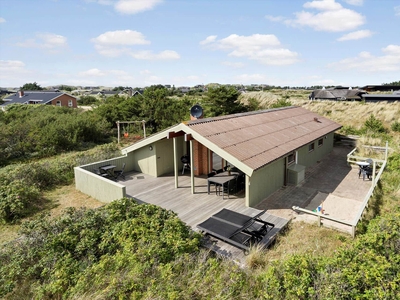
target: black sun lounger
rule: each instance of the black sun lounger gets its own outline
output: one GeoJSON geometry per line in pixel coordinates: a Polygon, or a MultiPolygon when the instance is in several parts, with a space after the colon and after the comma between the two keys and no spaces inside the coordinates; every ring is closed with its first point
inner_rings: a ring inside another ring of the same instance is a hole
{"type": "Polygon", "coordinates": [[[256,216],[252,217],[226,209],[222,209],[222,210],[197,226],[201,231],[237,247],[245,251],[248,251],[251,244],[254,243],[259,242],[268,231],[274,227],[274,224],[266,222],[260,219],[260,215],[264,215],[265,211],[259,212],[256,216]]]}

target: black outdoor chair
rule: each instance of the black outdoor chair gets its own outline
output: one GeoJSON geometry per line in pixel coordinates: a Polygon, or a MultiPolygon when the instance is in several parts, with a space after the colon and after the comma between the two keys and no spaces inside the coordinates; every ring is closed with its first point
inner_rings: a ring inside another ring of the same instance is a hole
{"type": "Polygon", "coordinates": [[[361,174],[362,172],[363,179],[364,181],[366,176],[368,180],[369,178],[370,180],[370,176],[371,177],[373,173],[373,169],[372,168],[368,166],[369,167],[365,167],[361,169],[360,170],[361,174]]]}
{"type": "Polygon", "coordinates": [[[237,190],[237,180],[238,176],[235,175],[235,178],[231,180],[230,180],[228,184],[221,186],[220,184],[217,188],[216,186],[217,189],[218,187],[217,192],[220,196],[223,188],[223,193],[227,194],[229,199],[229,195],[231,195],[236,194],[237,190]]]}
{"type": "MultiPolygon", "coordinates": [[[[207,178],[209,178],[215,176],[217,174],[216,170],[211,171],[213,172],[207,174],[207,178]]],[[[211,185],[209,186],[214,185],[215,187],[216,194],[218,193],[218,189],[217,188],[218,184],[213,182],[208,183],[211,185]]]]}
{"type": "Polygon", "coordinates": [[[123,163],[122,169],[120,170],[114,171],[115,178],[116,180],[120,177],[122,177],[125,181],[124,168],[125,170],[126,163],[123,163]]]}

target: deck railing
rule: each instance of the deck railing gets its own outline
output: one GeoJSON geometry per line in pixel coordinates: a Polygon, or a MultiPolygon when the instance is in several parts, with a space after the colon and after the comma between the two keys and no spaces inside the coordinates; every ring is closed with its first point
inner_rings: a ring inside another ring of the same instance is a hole
{"type": "MultiPolygon", "coordinates": [[[[316,212],[301,208],[297,206],[292,207],[293,210],[316,216],[318,219],[318,223],[321,227],[321,220],[324,219],[349,226],[351,227],[351,234],[353,238],[355,237],[356,229],[357,224],[362,218],[364,212],[366,208],[368,208],[369,201],[372,196],[376,186],[385,168],[387,163],[388,151],[388,143],[386,143],[386,148],[380,147],[379,146],[380,150],[385,150],[385,160],[373,159],[372,183],[370,188],[363,201],[359,211],[353,221],[345,221],[326,215],[322,214],[322,212],[316,212]],[[376,174],[376,168],[379,164],[379,170],[376,174]]],[[[356,150],[355,147],[347,156],[347,160],[348,164],[355,163],[359,161],[366,161],[368,158],[353,155],[356,150]]]]}

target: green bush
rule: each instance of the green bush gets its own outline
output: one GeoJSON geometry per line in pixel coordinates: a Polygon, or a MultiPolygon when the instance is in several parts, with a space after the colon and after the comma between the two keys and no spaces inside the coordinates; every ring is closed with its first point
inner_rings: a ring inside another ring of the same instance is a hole
{"type": "Polygon", "coordinates": [[[2,129],[0,132],[0,164],[4,165],[14,159],[37,157],[46,157],[67,151],[76,150],[81,148],[88,143],[102,143],[106,142],[110,135],[110,128],[105,119],[91,111],[84,112],[80,110],[67,108],[41,105],[36,106],[28,105],[10,105],[7,109],[6,113],[2,114],[0,120],[0,125],[2,129]]]}
{"type": "Polygon", "coordinates": [[[340,130],[341,133],[345,135],[360,135],[361,133],[361,131],[357,129],[352,126],[344,125],[340,130]]]}
{"type": "Polygon", "coordinates": [[[369,118],[364,122],[364,126],[363,128],[366,133],[370,132],[375,133],[384,133],[387,131],[385,127],[383,125],[382,121],[378,119],[373,115],[371,114],[369,118]]]}
{"type": "Polygon", "coordinates": [[[72,184],[74,176],[74,167],[92,162],[112,158],[121,155],[116,144],[106,144],[85,152],[70,153],[70,154],[23,164],[17,164],[8,166],[0,169],[0,218],[1,222],[6,223],[14,222],[35,212],[37,207],[39,207],[42,200],[40,196],[40,192],[56,187],[54,186],[72,184]]]}
{"type": "Polygon", "coordinates": [[[289,100],[289,98],[287,95],[284,99],[280,99],[275,103],[271,104],[270,108],[279,108],[283,107],[292,106],[292,104],[289,100]]]}
{"type": "Polygon", "coordinates": [[[392,131],[399,132],[400,132],[400,122],[396,121],[392,123],[391,126],[392,131]]]}
{"type": "Polygon", "coordinates": [[[96,210],[76,209],[69,209],[60,218],[52,219],[43,217],[23,225],[21,232],[25,238],[14,244],[8,244],[0,253],[0,298],[8,293],[11,298],[17,295],[20,289],[27,291],[26,298],[46,299],[65,298],[72,294],[84,294],[84,291],[94,288],[108,290],[108,298],[116,298],[146,290],[152,279],[147,276],[153,269],[173,261],[181,255],[199,250],[199,236],[191,231],[174,213],[152,205],[138,204],[132,199],[124,198],[96,210]],[[121,271],[125,273],[123,281],[115,280],[115,275],[121,274],[121,271]],[[142,282],[135,280],[132,274],[138,275],[142,282]],[[130,277],[134,281],[124,281],[130,277]]]}
{"type": "Polygon", "coordinates": [[[23,181],[19,180],[15,180],[9,183],[7,183],[3,180],[0,179],[0,223],[11,223],[16,221],[22,218],[27,216],[31,211],[31,206],[36,204],[40,198],[40,192],[38,188],[32,185],[28,185],[23,181]]]}

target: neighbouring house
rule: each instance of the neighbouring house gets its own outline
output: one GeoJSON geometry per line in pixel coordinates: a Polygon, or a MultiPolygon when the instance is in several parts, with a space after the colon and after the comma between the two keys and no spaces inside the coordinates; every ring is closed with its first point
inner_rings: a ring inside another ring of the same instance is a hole
{"type": "Polygon", "coordinates": [[[8,105],[17,103],[22,104],[41,104],[77,108],[77,99],[70,95],[62,92],[44,91],[24,91],[20,90],[18,92],[6,97],[3,101],[4,101],[3,107],[8,105]]]}
{"type": "Polygon", "coordinates": [[[368,92],[381,91],[396,91],[400,90],[400,85],[369,85],[362,87],[362,89],[368,92]]]}
{"type": "Polygon", "coordinates": [[[352,101],[356,100],[357,101],[361,101],[364,94],[366,94],[366,91],[358,89],[354,89],[347,87],[343,87],[339,86],[337,87],[325,89],[318,89],[314,90],[310,93],[309,98],[311,100],[323,100],[344,101],[342,100],[352,101]]]}
{"type": "Polygon", "coordinates": [[[108,202],[124,197],[126,189],[122,182],[117,182],[103,178],[95,173],[99,167],[109,164],[115,165],[117,169],[125,165],[125,172],[138,172],[157,177],[168,174],[175,174],[175,188],[179,187],[179,177],[184,164],[181,159],[185,155],[190,156],[191,174],[191,193],[196,193],[195,177],[209,174],[215,165],[229,165],[241,171],[245,178],[245,205],[253,207],[277,190],[288,184],[298,184],[304,180],[305,168],[316,164],[333,149],[335,131],[341,128],[341,125],[306,109],[292,106],[288,107],[186,121],[143,139],[122,150],[123,156],[109,160],[93,163],[75,168],[75,180],[77,189],[103,202],[108,202]]]}
{"type": "Polygon", "coordinates": [[[120,92],[116,91],[107,91],[104,90],[100,91],[91,91],[89,95],[94,96],[101,96],[108,97],[116,95],[120,92]]]}
{"type": "Polygon", "coordinates": [[[391,102],[400,101],[400,91],[396,91],[391,94],[366,94],[362,95],[362,100],[366,102],[380,102],[384,101],[391,102]]]}

